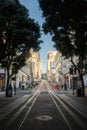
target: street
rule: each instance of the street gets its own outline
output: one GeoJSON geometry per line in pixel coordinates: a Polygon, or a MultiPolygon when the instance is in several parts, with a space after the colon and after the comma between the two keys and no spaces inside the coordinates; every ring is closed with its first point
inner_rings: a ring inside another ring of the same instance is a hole
{"type": "MultiPolygon", "coordinates": [[[[53,89],[51,85],[47,82],[46,81],[42,81],[31,93],[26,93],[20,98],[8,105],[0,109],[0,130],[41,130],[62,130],[86,130],[87,128],[86,124],[87,122],[87,105],[83,105],[85,104],[84,102],[81,104],[78,99],[78,101],[74,99],[79,98],[80,97],[73,98],[71,97],[62,90],[57,90],[53,89]]],[[[83,98],[82,100],[84,100],[83,98]]]]}
{"type": "Polygon", "coordinates": [[[0,0],[0,130],[87,130],[87,0],[0,0]]]}

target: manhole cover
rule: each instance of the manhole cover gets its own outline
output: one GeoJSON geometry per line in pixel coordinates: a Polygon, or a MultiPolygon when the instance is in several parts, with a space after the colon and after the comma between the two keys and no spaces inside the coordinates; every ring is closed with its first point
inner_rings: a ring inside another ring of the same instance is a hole
{"type": "Polygon", "coordinates": [[[50,120],[53,118],[51,116],[43,115],[44,116],[40,116],[36,117],[36,119],[45,121],[50,120]]]}

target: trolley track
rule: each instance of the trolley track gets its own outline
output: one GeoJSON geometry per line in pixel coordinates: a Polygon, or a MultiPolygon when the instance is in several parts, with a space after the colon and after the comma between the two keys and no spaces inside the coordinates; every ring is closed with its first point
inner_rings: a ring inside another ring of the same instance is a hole
{"type": "Polygon", "coordinates": [[[23,123],[25,119],[30,111],[36,100],[39,94],[39,92],[34,92],[36,93],[31,94],[28,99],[24,102],[22,104],[18,105],[18,107],[12,111],[12,112],[7,115],[6,116],[3,120],[2,119],[0,124],[1,124],[0,130],[9,130],[7,129],[11,130],[9,129],[14,130],[15,130],[16,127],[18,129],[16,130],[20,130],[19,129],[23,123]]]}
{"type": "Polygon", "coordinates": [[[55,94],[51,89],[49,92],[49,93],[54,103],[60,112],[65,121],[68,126],[70,130],[75,129],[87,130],[87,124],[86,126],[87,119],[80,113],[78,113],[80,112],[76,110],[78,109],[76,109],[66,101],[61,98],[62,97],[57,95],[59,94],[55,94]]]}
{"type": "MultiPolygon", "coordinates": [[[[78,109],[71,103],[62,98],[60,97],[62,96],[57,95],[58,98],[65,104],[66,104],[68,108],[72,110],[75,114],[76,115],[82,120],[82,123],[83,121],[86,125],[87,121],[87,118],[85,114],[83,113],[78,109]]],[[[85,111],[84,108],[83,111],[85,111]]]]}
{"type": "MultiPolygon", "coordinates": [[[[41,95],[47,96],[48,94],[48,97],[52,99],[51,101],[52,101],[56,109],[56,116],[60,115],[62,120],[61,120],[65,125],[66,123],[67,129],[68,130],[75,130],[79,129],[83,130],[87,130],[86,121],[87,123],[87,118],[79,111],[77,110],[79,109],[75,109],[75,107],[69,102],[62,97],[61,98],[61,94],[56,94],[51,88],[50,90],[50,86],[49,86],[45,82],[43,87],[45,91],[41,90],[41,88],[40,88],[34,93],[30,96],[29,97],[29,98],[22,103],[17,106],[14,110],[7,114],[5,118],[4,117],[2,121],[3,123],[3,124],[0,129],[1,130],[21,130],[21,129],[24,124],[25,121],[26,123],[26,120],[27,116],[29,120],[29,117],[30,119],[29,114],[33,107],[36,102],[38,102],[37,99],[39,97],[39,102],[42,100],[40,99],[41,95]],[[40,95],[40,97],[38,96],[40,95]]],[[[36,127],[35,130],[37,129],[36,127]]],[[[45,99],[46,101],[46,98],[45,99]]]]}

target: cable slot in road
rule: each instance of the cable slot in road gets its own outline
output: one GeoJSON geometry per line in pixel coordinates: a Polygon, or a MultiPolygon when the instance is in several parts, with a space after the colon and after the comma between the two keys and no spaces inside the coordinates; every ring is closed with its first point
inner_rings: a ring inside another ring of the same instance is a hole
{"type": "Polygon", "coordinates": [[[63,108],[71,115],[74,120],[76,121],[79,127],[82,129],[85,129],[86,130],[87,128],[86,124],[84,122],[77,117],[77,115],[75,115],[75,113],[73,111],[71,111],[71,109],[69,107],[68,108],[66,104],[64,104],[64,102],[60,98],[58,98],[58,96],[53,93],[53,91],[50,90],[49,93],[51,96],[56,106],[56,105],[62,116],[63,116],[64,119],[69,127],[70,128],[70,130],[73,129],[70,127],[70,124],[68,124],[67,118],[64,116],[63,112],[61,110],[58,106],[56,100],[62,105],[63,108]],[[54,99],[55,96],[55,99],[54,99]],[[57,99],[55,100],[55,99],[57,99]]]}
{"type": "Polygon", "coordinates": [[[18,117],[23,111],[27,106],[28,106],[28,110],[25,114],[25,115],[19,125],[19,128],[16,130],[19,130],[26,118],[34,104],[39,94],[38,92],[34,93],[25,103],[24,105],[23,103],[23,105],[10,119],[5,123],[7,124],[3,124],[5,125],[0,129],[4,129],[2,130],[7,129],[9,128],[9,130],[11,125],[12,127],[12,123],[15,122],[15,121],[18,117]],[[33,102],[30,104],[32,105],[28,105],[30,102],[33,102]],[[37,93],[38,93],[38,94],[37,95],[37,93]],[[33,100],[34,101],[32,101],[32,100],[33,100]]]}

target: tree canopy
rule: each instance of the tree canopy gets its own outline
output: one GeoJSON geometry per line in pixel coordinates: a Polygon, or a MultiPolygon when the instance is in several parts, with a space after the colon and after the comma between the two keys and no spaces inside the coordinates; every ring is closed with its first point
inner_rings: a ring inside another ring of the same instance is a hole
{"type": "Polygon", "coordinates": [[[76,55],[80,55],[78,54],[82,53],[81,55],[85,54],[84,53],[84,50],[86,50],[87,34],[87,1],[85,0],[74,0],[76,1],[70,0],[49,0],[38,0],[40,4],[40,6],[43,12],[43,17],[45,17],[45,21],[43,25],[43,29],[45,33],[51,32],[49,33],[52,35],[52,39],[55,43],[55,47],[61,51],[65,56],[69,56],[74,54],[76,55]],[[71,48],[71,55],[70,53],[67,48],[71,48]]]}
{"type": "MultiPolygon", "coordinates": [[[[43,17],[45,18],[45,21],[43,25],[43,29],[45,33],[49,33],[53,36],[52,37],[53,42],[54,40],[55,46],[62,54],[64,56],[67,58],[71,57],[71,61],[74,66],[78,71],[80,76],[80,79],[83,80],[82,77],[83,72],[82,72],[84,65],[84,61],[86,65],[87,59],[87,0],[38,0],[40,5],[40,7],[42,10],[43,17]],[[78,56],[78,62],[79,66],[75,66],[77,65],[73,62],[73,57],[74,55],[78,56]]],[[[82,83],[83,85],[83,82],[82,83]]]]}
{"type": "MultiPolygon", "coordinates": [[[[0,0],[0,62],[2,65],[2,67],[5,67],[7,71],[8,80],[7,81],[7,87],[9,84],[9,79],[12,75],[13,74],[9,72],[13,72],[16,73],[18,69],[24,65],[26,60],[26,57],[29,52],[29,51],[32,47],[34,50],[39,50],[40,48],[40,46],[39,46],[41,42],[40,37],[41,36],[40,32],[40,28],[39,24],[29,17],[29,12],[27,8],[26,10],[26,7],[20,4],[19,0],[0,0]],[[10,70],[14,68],[14,66],[16,71],[8,71],[10,70]]],[[[7,88],[8,90],[8,87],[7,88]]]]}

